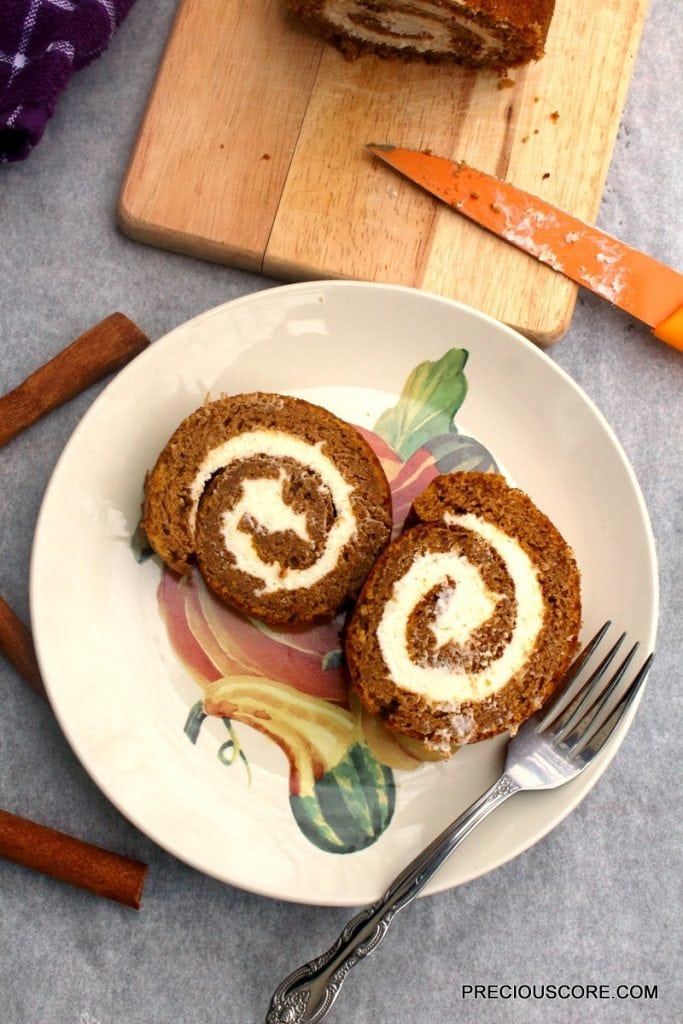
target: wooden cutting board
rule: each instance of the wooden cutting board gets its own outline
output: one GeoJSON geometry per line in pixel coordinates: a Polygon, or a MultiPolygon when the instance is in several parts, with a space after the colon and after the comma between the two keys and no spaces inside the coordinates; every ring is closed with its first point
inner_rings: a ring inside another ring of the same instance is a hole
{"type": "Polygon", "coordinates": [[[392,142],[460,159],[511,181],[592,222],[596,216],[648,4],[645,0],[558,0],[543,60],[503,78],[492,72],[388,62],[369,56],[350,62],[295,21],[286,11],[286,0],[181,0],[121,191],[117,216],[124,232],[141,241],[286,280],[345,278],[406,284],[468,303],[519,329],[541,345],[559,339],[570,324],[577,286],[468,222],[372,158],[363,147],[368,142],[392,142]]]}

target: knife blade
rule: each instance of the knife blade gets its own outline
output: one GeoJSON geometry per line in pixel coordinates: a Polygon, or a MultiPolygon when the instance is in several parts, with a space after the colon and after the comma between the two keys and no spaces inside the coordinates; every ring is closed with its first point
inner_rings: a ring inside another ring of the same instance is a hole
{"type": "Polygon", "coordinates": [[[550,204],[541,198],[461,162],[436,156],[427,151],[418,151],[387,144],[368,144],[367,148],[377,157],[466,217],[560,273],[624,310],[651,327],[655,337],[683,351],[683,274],[550,204]]]}

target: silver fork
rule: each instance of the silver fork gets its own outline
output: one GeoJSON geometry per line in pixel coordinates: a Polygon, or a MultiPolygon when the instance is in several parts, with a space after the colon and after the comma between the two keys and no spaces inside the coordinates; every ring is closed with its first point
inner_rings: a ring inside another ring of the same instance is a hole
{"type": "Polygon", "coordinates": [[[579,655],[550,701],[521,727],[508,746],[504,771],[500,778],[402,871],[380,899],[352,918],[328,951],[290,973],[274,991],[265,1024],[316,1024],[328,1014],[350,969],[379,946],[396,914],[410,903],[419,893],[466,836],[496,807],[519,791],[556,788],[576,777],[594,760],[634,704],[643,685],[654,656],[650,654],[627,688],[620,686],[639,646],[636,642],[609,679],[605,677],[626,635],[622,634],[585,681],[583,672],[611,624],[607,622],[579,655]]]}

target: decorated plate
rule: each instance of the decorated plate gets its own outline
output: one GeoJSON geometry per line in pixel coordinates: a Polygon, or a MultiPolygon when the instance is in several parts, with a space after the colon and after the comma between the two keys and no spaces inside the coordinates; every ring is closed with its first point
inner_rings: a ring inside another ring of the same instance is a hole
{"type": "MultiPolygon", "coordinates": [[[[73,749],[102,791],[135,825],[175,856],[221,880],[265,895],[310,903],[356,905],[374,900],[407,862],[497,777],[504,757],[505,737],[463,747],[448,761],[426,760],[421,751],[391,735],[350,698],[340,636],[344,616],[310,629],[271,628],[230,610],[210,595],[197,575],[179,577],[163,568],[138,528],[144,476],[178,424],[209,397],[257,390],[291,394],[324,406],[359,428],[379,455],[391,485],[398,531],[414,497],[436,474],[462,469],[502,470],[550,516],[575,550],[583,581],[584,637],[609,617],[646,646],[653,646],[657,612],[656,561],[647,513],[630,467],[608,425],[584,394],[544,354],[511,330],[468,307],[408,288],[334,281],[281,287],[244,297],[201,315],[154,344],[116,377],[84,417],[57,465],[39,516],[32,563],[32,619],[39,659],[53,708],[73,749]],[[206,714],[206,694],[219,694],[222,715],[206,714]]],[[[517,795],[483,823],[442,869],[426,891],[436,892],[481,875],[527,849],[567,815],[604,771],[628,728],[628,723],[590,770],[560,790],[517,795]]]]}

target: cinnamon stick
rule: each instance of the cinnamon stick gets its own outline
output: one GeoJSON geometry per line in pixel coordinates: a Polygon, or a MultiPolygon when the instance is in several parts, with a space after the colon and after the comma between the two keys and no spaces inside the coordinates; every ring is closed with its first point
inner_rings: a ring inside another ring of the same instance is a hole
{"type": "MultiPolygon", "coordinates": [[[[140,907],[142,890],[148,866],[141,862],[127,858],[0,809],[0,856],[136,909],[140,907]]],[[[47,699],[30,631],[0,595],[0,652],[4,654],[31,687],[43,698],[47,699]]]]}
{"type": "Polygon", "coordinates": [[[147,868],[144,863],[111,852],[61,832],[0,809],[0,856],[64,882],[83,888],[93,893],[135,909],[139,909],[147,868]]]}
{"type": "Polygon", "coordinates": [[[32,374],[15,389],[0,398],[0,447],[50,411],[73,397],[106,375],[122,367],[149,344],[149,340],[136,324],[120,312],[115,312],[81,335],[66,348],[32,374]]]}
{"type": "Polygon", "coordinates": [[[42,679],[31,634],[26,626],[0,595],[0,652],[5,656],[34,691],[40,696],[47,700],[47,695],[42,679]]]}

